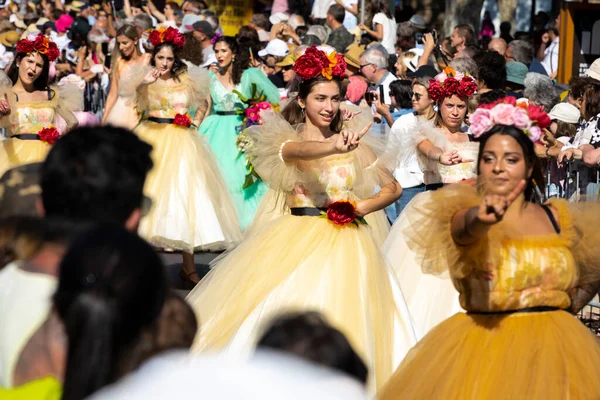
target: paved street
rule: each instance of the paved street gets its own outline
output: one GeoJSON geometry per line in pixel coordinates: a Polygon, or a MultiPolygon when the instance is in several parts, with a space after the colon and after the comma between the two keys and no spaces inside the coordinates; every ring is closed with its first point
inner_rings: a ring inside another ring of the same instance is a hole
{"type": "MultiPolygon", "coordinates": [[[[187,294],[188,290],[183,288],[182,282],[179,276],[179,272],[181,268],[182,262],[181,254],[177,253],[160,253],[161,257],[167,268],[171,282],[174,288],[183,295],[187,294]]],[[[217,257],[220,253],[196,253],[194,259],[195,257],[196,269],[201,279],[209,270],[209,265],[210,261],[217,257]]]]}

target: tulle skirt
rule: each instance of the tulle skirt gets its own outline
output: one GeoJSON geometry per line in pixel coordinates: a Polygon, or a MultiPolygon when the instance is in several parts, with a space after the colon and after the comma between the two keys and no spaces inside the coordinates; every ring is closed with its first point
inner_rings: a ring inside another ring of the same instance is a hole
{"type": "Polygon", "coordinates": [[[459,313],[439,325],[412,349],[394,375],[379,394],[379,399],[442,399],[446,400],[541,399],[600,399],[600,347],[596,337],[572,315],[563,311],[550,312],[518,313],[503,315],[474,315],[459,313]]]}
{"type": "Polygon", "coordinates": [[[10,169],[21,165],[40,162],[44,161],[51,147],[50,145],[39,140],[23,140],[15,138],[10,138],[0,142],[0,176],[10,169]]]}
{"type": "MultiPolygon", "coordinates": [[[[290,210],[286,203],[286,195],[278,192],[275,189],[268,190],[256,212],[255,218],[243,233],[244,237],[251,236],[255,234],[262,228],[272,221],[284,215],[290,215],[290,210]]],[[[390,225],[384,211],[381,210],[367,215],[365,219],[367,222],[367,227],[378,248],[382,246],[387,237],[390,232],[390,225]]]]}
{"type": "Polygon", "coordinates": [[[154,166],[147,178],[144,193],[152,199],[153,205],[148,215],[142,219],[139,229],[139,234],[155,246],[191,252],[195,250],[212,251],[227,249],[242,239],[234,207],[220,174],[214,157],[203,140],[194,130],[170,124],[161,124],[145,121],[136,128],[136,132],[139,137],[153,146],[152,157],[154,166]]]}
{"type": "Polygon", "coordinates": [[[108,116],[106,120],[106,124],[128,129],[133,130],[139,122],[140,118],[133,105],[128,105],[125,99],[119,96],[116,101],[108,116]]]}
{"type": "Polygon", "coordinates": [[[425,273],[416,258],[415,254],[408,246],[405,239],[404,232],[411,229],[411,214],[416,206],[430,200],[432,192],[425,192],[416,196],[406,207],[394,224],[381,249],[399,282],[413,321],[416,334],[419,340],[425,336],[433,327],[455,314],[463,310],[459,302],[459,295],[452,282],[448,272],[437,275],[425,273]]]}
{"type": "Polygon", "coordinates": [[[227,349],[237,353],[251,351],[272,318],[286,312],[305,311],[320,311],[334,326],[342,331],[369,367],[371,391],[384,383],[407,352],[416,342],[408,312],[399,287],[384,261],[366,226],[352,226],[338,227],[324,218],[287,215],[270,222],[221,259],[211,271],[189,295],[187,299],[195,310],[201,326],[193,347],[194,351],[227,349]]]}

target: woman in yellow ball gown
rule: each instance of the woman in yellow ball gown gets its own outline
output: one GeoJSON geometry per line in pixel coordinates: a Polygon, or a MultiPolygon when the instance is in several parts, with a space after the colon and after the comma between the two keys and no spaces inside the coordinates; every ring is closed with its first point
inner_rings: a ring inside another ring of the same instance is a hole
{"type": "Polygon", "coordinates": [[[199,68],[189,67],[178,57],[178,51],[185,41],[183,35],[173,28],[150,33],[150,40],[154,47],[149,66],[130,69],[121,86],[128,100],[135,103],[143,118],[134,131],[140,138],[153,146],[152,156],[154,164],[145,184],[145,193],[154,201],[150,212],[140,223],[139,234],[155,246],[183,251],[183,266],[180,274],[183,281],[192,286],[199,281],[193,258],[194,251],[216,251],[229,249],[241,240],[241,232],[237,222],[237,214],[214,157],[205,141],[194,129],[207,110],[208,72],[199,68]],[[187,114],[195,111],[195,121],[187,114]]]}
{"type": "Polygon", "coordinates": [[[478,159],[478,184],[459,183],[434,192],[429,200],[413,207],[411,227],[405,233],[410,247],[417,255],[422,266],[431,271],[449,271],[466,313],[458,313],[436,326],[410,351],[397,371],[377,396],[381,399],[600,399],[600,346],[596,338],[569,310],[571,305],[570,290],[579,285],[597,280],[600,263],[599,231],[600,207],[597,203],[568,205],[565,200],[553,200],[544,206],[529,201],[535,192],[535,182],[543,182],[532,145],[539,129],[531,119],[527,125],[521,110],[518,118],[507,117],[507,108],[502,109],[491,109],[492,117],[485,115],[480,121],[492,121],[481,137],[478,159]],[[521,129],[509,124],[513,120],[526,129],[521,129]]]}
{"type": "Polygon", "coordinates": [[[66,85],[60,89],[48,85],[50,62],[54,61],[59,55],[57,46],[48,38],[41,34],[40,35],[26,38],[17,43],[17,53],[7,75],[0,76],[0,114],[3,118],[0,122],[7,130],[9,139],[0,142],[0,176],[9,169],[20,165],[44,161],[53,141],[58,139],[58,132],[53,128],[56,115],[60,115],[67,124],[67,130],[77,126],[78,122],[72,111],[83,103],[82,93],[73,85],[66,85]],[[40,134],[44,128],[48,128],[49,135],[40,134]]]}
{"type": "Polygon", "coordinates": [[[227,349],[236,353],[252,351],[262,333],[263,325],[279,313],[306,310],[320,311],[338,329],[345,334],[355,349],[365,361],[370,370],[369,387],[373,391],[384,383],[415,341],[407,309],[399,287],[373,239],[369,226],[362,223],[364,216],[384,208],[400,196],[401,190],[373,142],[365,134],[371,126],[365,126],[360,132],[341,130],[342,120],[339,112],[341,81],[345,62],[327,48],[323,50],[311,46],[296,62],[295,71],[303,77],[298,96],[279,114],[271,112],[262,115],[263,124],[249,128],[248,135],[253,143],[247,151],[259,175],[287,201],[292,213],[271,221],[218,261],[213,269],[187,297],[202,324],[193,347],[196,352],[227,349]],[[334,73],[328,76],[321,73],[326,67],[311,70],[319,75],[306,75],[305,65],[315,66],[315,62],[335,63],[334,73]],[[376,195],[372,195],[376,182],[383,189],[376,195]],[[312,62],[306,62],[307,53],[312,62]]]}

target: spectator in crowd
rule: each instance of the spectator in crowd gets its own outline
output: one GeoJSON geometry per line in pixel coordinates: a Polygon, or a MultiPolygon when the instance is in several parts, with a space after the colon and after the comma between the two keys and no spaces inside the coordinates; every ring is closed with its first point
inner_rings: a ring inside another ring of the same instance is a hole
{"type": "Polygon", "coordinates": [[[295,60],[293,55],[288,55],[281,61],[275,65],[281,70],[282,76],[283,81],[286,86],[282,94],[282,98],[289,97],[293,93],[297,93],[298,89],[298,81],[296,78],[296,74],[293,69],[293,65],[295,60]]]}
{"type": "Polygon", "coordinates": [[[505,40],[501,38],[493,38],[490,42],[488,46],[488,50],[493,51],[495,51],[502,56],[504,56],[506,52],[507,48],[507,44],[505,40]]]}
{"type": "Polygon", "coordinates": [[[368,371],[364,363],[343,334],[338,330],[332,327],[319,313],[313,312],[293,314],[283,316],[276,319],[262,336],[258,343],[258,349],[272,349],[290,353],[296,356],[312,362],[326,366],[335,370],[339,370],[351,376],[366,386],[368,371]]]}
{"type": "Polygon", "coordinates": [[[525,64],[518,62],[506,62],[506,91],[508,95],[514,97],[518,99],[523,97],[524,81],[527,74],[528,70],[525,64]]]}
{"type": "Polygon", "coordinates": [[[378,93],[374,92],[375,100],[374,102],[377,113],[382,116],[390,127],[392,126],[397,119],[403,115],[414,112],[412,105],[412,81],[399,79],[391,82],[389,86],[390,90],[389,95],[391,99],[391,108],[381,103],[378,93]]]}
{"type": "Polygon", "coordinates": [[[559,55],[559,30],[554,27],[547,29],[541,38],[541,44],[538,50],[537,58],[542,64],[547,74],[551,79],[555,79],[558,73],[559,55]]]}
{"type": "Polygon", "coordinates": [[[473,29],[469,25],[463,24],[455,27],[452,34],[450,38],[451,45],[456,51],[455,57],[463,57],[462,53],[467,46],[474,44],[475,36],[473,29]]]}
{"type": "Polygon", "coordinates": [[[569,84],[569,89],[566,101],[581,110],[582,104],[583,96],[586,90],[590,83],[589,79],[586,77],[579,77],[575,76],[570,79],[569,84]]]}
{"type": "Polygon", "coordinates": [[[269,79],[276,87],[281,89],[285,88],[285,84],[283,80],[283,76],[280,69],[277,65],[283,58],[289,54],[289,49],[286,43],[278,38],[270,41],[264,50],[259,51],[258,55],[264,60],[264,71],[269,79]]]}
{"type": "Polygon", "coordinates": [[[182,5],[181,9],[182,9],[184,15],[199,15],[201,11],[206,9],[208,8],[206,4],[203,0],[185,0],[182,5]]]}
{"type": "Polygon", "coordinates": [[[415,31],[411,24],[406,22],[398,24],[397,31],[397,36],[396,47],[397,51],[404,52],[409,51],[416,47],[415,31]]]}
{"type": "Polygon", "coordinates": [[[510,43],[513,39],[511,35],[512,27],[511,23],[508,21],[503,21],[500,25],[500,38],[502,38],[506,43],[510,43]]]}
{"type": "Polygon", "coordinates": [[[388,59],[380,51],[370,48],[361,54],[360,59],[360,73],[366,78],[368,82],[375,86],[376,89],[379,86],[383,86],[384,99],[383,103],[389,107],[391,104],[391,99],[389,95],[389,84],[397,79],[393,74],[388,71],[388,59]]]}
{"type": "Polygon", "coordinates": [[[211,25],[206,21],[197,21],[192,26],[192,34],[196,42],[200,47],[202,51],[202,55],[203,61],[202,65],[208,65],[216,62],[215,54],[212,43],[212,39],[214,36],[214,31],[211,25]]]}
{"type": "MultiPolygon", "coordinates": [[[[572,105],[567,103],[557,103],[548,114],[552,122],[550,126],[544,133],[542,140],[543,145],[538,143],[535,144],[536,155],[540,158],[557,158],[561,151],[562,147],[568,143],[575,136],[581,116],[579,109],[572,105]]],[[[552,182],[556,185],[559,182],[552,182]]]]}
{"type": "Polygon", "coordinates": [[[350,32],[352,32],[356,30],[358,22],[357,17],[359,13],[358,0],[336,0],[336,4],[341,5],[345,11],[345,15],[343,23],[344,27],[350,32]]]}
{"type": "Polygon", "coordinates": [[[396,50],[395,46],[397,30],[396,22],[389,9],[389,2],[386,0],[373,0],[371,4],[371,11],[373,16],[372,20],[373,24],[373,28],[371,29],[363,24],[359,24],[359,28],[364,31],[374,39],[380,42],[385,48],[389,55],[395,54],[396,50]]]}
{"type": "Polygon", "coordinates": [[[484,38],[492,38],[495,34],[495,28],[489,12],[490,11],[485,11],[481,26],[480,32],[478,36],[479,40],[483,39],[484,38]]]}
{"type": "MultiPolygon", "coordinates": [[[[98,222],[113,223],[135,232],[144,211],[143,187],[146,175],[153,165],[150,156],[151,146],[139,140],[132,132],[118,128],[108,127],[87,128],[78,129],[63,137],[52,147],[42,169],[40,184],[42,192],[41,204],[46,221],[42,247],[31,259],[7,265],[0,273],[0,292],[6,294],[0,298],[0,308],[7,311],[0,314],[0,325],[11,329],[0,331],[0,348],[11,350],[0,352],[1,370],[5,372],[0,377],[0,386],[11,387],[48,375],[62,376],[47,352],[40,352],[40,348],[56,349],[55,336],[48,336],[47,332],[56,332],[56,318],[47,318],[51,308],[50,297],[56,286],[56,278],[59,273],[58,265],[71,239],[92,223],[98,222]]],[[[62,354],[58,345],[58,357],[62,354]]]]}
{"type": "Polygon", "coordinates": [[[344,91],[345,95],[345,99],[352,104],[359,105],[363,100],[366,93],[368,89],[368,85],[365,79],[360,75],[351,75],[345,82],[345,86],[344,91]]]}
{"type": "Polygon", "coordinates": [[[319,44],[323,44],[327,43],[327,42],[329,35],[324,27],[325,26],[317,25],[314,25],[310,26],[307,32],[307,36],[312,35],[312,36],[316,36],[319,40],[319,44]]]}
{"type": "MultiPolygon", "coordinates": [[[[462,54],[460,58],[468,58],[473,59],[477,57],[482,51],[478,46],[474,45],[470,45],[463,49],[462,54]]],[[[455,54],[455,59],[457,58],[455,54]]]]}
{"type": "Polygon", "coordinates": [[[478,73],[478,65],[474,59],[470,57],[459,57],[461,58],[456,58],[450,62],[450,66],[458,72],[471,75],[473,77],[477,77],[478,73]]]}
{"type": "Polygon", "coordinates": [[[522,40],[513,40],[508,46],[505,55],[506,62],[516,61],[525,64],[530,72],[535,72],[545,74],[547,75],[545,70],[542,65],[533,55],[533,47],[528,41],[522,40]]]}
{"type": "Polygon", "coordinates": [[[345,15],[344,7],[338,4],[330,6],[327,13],[326,22],[327,26],[331,29],[331,32],[328,39],[327,44],[334,48],[338,53],[343,54],[349,46],[353,43],[355,38],[346,28],[343,24],[343,22],[345,15]]]}
{"type": "Polygon", "coordinates": [[[152,15],[159,22],[157,28],[165,28],[169,27],[178,28],[177,24],[177,20],[176,13],[182,9],[177,2],[173,1],[166,2],[162,12],[160,12],[152,0],[147,1],[149,11],[152,15]]]}
{"type": "Polygon", "coordinates": [[[327,12],[330,5],[332,3],[331,0],[314,0],[312,8],[311,17],[315,25],[324,25],[325,21],[327,17],[327,12]]]}
{"type": "Polygon", "coordinates": [[[267,18],[264,14],[254,14],[251,18],[249,26],[253,28],[258,32],[259,38],[261,42],[268,42],[270,37],[268,30],[267,32],[269,22],[267,18]]]}
{"type": "Polygon", "coordinates": [[[347,50],[344,54],[344,59],[347,65],[347,68],[346,72],[347,76],[361,75],[360,68],[360,55],[365,51],[365,47],[355,43],[349,46],[347,50]]]}
{"type": "Polygon", "coordinates": [[[477,104],[479,105],[486,104],[490,104],[495,102],[507,96],[507,93],[502,89],[495,89],[493,90],[484,92],[477,95],[477,104]]]}
{"type": "Polygon", "coordinates": [[[505,89],[507,73],[505,60],[503,56],[494,51],[490,51],[485,53],[477,59],[475,60],[479,66],[479,70],[477,75],[478,87],[478,94],[482,94],[494,90],[501,90],[505,89]]]}
{"type": "Polygon", "coordinates": [[[528,72],[524,80],[524,84],[525,88],[523,94],[529,101],[529,102],[539,106],[543,106],[547,114],[560,100],[560,99],[552,81],[549,77],[541,74],[528,72]]]}

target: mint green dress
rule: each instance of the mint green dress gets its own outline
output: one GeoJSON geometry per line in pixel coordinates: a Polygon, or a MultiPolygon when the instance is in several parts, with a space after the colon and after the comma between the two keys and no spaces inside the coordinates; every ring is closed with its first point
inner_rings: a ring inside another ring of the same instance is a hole
{"type": "MultiPolygon", "coordinates": [[[[233,199],[238,215],[241,229],[245,229],[253,219],[259,204],[269,187],[260,180],[243,190],[246,175],[248,171],[246,167],[246,158],[240,153],[236,144],[236,139],[242,125],[243,115],[223,115],[218,113],[230,113],[234,111],[242,111],[248,106],[234,93],[226,90],[215,75],[210,71],[210,89],[212,104],[209,116],[204,119],[198,130],[204,136],[215,155],[222,174],[233,199]]],[[[278,104],[280,100],[279,91],[259,69],[249,68],[243,72],[241,82],[234,88],[246,98],[252,97],[252,84],[254,83],[258,93],[262,93],[268,101],[274,104],[278,104]]]]}

